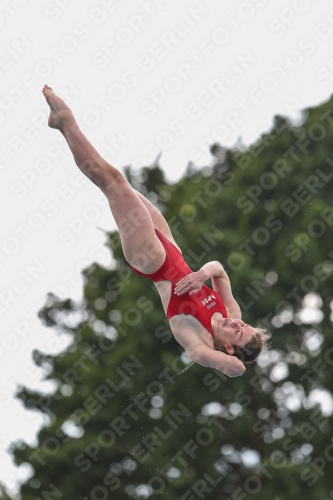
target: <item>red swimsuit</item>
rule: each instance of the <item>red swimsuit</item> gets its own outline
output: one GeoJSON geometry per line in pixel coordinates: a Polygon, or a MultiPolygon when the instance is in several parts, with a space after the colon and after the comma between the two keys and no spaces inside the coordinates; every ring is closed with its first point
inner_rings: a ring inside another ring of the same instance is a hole
{"type": "Polygon", "coordinates": [[[166,258],[162,266],[156,272],[149,274],[145,274],[130,266],[139,275],[149,278],[154,282],[166,280],[171,281],[172,285],[172,291],[167,311],[167,319],[169,320],[174,316],[180,314],[188,314],[194,316],[209,332],[213,336],[211,324],[211,316],[218,311],[222,313],[225,318],[227,317],[227,312],[222,300],[218,294],[204,284],[199,292],[190,296],[188,291],[185,295],[178,296],[174,293],[174,289],[178,281],[185,276],[193,272],[185,261],[182,254],[159,230],[155,229],[156,235],[164,246],[166,253],[166,258]]]}

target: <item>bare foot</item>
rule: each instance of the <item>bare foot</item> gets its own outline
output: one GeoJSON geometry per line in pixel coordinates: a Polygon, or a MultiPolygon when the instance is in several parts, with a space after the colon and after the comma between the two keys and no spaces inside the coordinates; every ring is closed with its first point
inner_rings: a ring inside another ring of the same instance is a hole
{"type": "Polygon", "coordinates": [[[49,105],[51,110],[50,115],[48,121],[48,125],[52,128],[58,129],[62,131],[62,129],[66,121],[70,119],[74,119],[73,115],[70,109],[60,97],[58,97],[48,85],[44,85],[43,89],[42,91],[46,100],[49,105]]]}

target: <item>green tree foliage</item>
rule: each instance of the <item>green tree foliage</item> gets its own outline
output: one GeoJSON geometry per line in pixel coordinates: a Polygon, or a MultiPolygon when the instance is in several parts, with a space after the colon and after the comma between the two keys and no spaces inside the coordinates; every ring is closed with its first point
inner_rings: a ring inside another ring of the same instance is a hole
{"type": "Polygon", "coordinates": [[[1,483],[0,484],[0,500],[14,500],[14,498],[9,495],[7,490],[5,486],[1,483]]]}
{"type": "Polygon", "coordinates": [[[302,124],[292,125],[284,117],[276,117],[272,129],[248,148],[225,149],[217,143],[211,146],[212,166],[199,169],[189,163],[183,178],[174,185],[167,184],[158,164],[137,174],[127,167],[126,174],[130,181],[159,206],[168,221],[190,267],[196,271],[208,260],[220,260],[229,274],[235,298],[240,303],[246,323],[268,326],[273,335],[271,349],[263,353],[256,363],[250,364],[242,377],[228,378],[219,372],[195,364],[176,378],[170,379],[188,366],[189,360],[171,334],[156,291],[151,282],[134,274],[124,260],[117,231],[106,235],[106,243],[117,263],[112,271],[95,264],[84,270],[84,301],[79,304],[50,295],[38,316],[44,324],[69,337],[68,349],[56,356],[34,351],[34,362],[45,371],[45,379],[54,381],[56,390],[48,397],[20,386],[17,395],[27,409],[43,412],[50,420],[38,433],[38,446],[34,448],[22,442],[13,444],[12,451],[17,465],[27,462],[34,468],[34,475],[21,486],[23,500],[60,498],[99,499],[162,498],[166,500],[228,499],[288,500],[295,495],[306,500],[331,498],[333,469],[332,419],[329,407],[323,415],[320,404],[329,398],[333,380],[333,337],[331,320],[333,253],[332,233],[333,123],[332,101],[305,111],[302,124]],[[315,394],[320,395],[319,403],[312,400],[315,394]]]}

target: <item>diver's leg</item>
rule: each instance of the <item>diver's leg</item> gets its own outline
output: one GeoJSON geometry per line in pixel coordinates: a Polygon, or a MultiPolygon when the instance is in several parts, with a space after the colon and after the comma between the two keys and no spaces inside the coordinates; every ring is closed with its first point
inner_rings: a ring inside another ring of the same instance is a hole
{"type": "Polygon", "coordinates": [[[49,126],[60,130],[66,139],[74,157],[75,162],[84,174],[101,189],[107,198],[114,218],[119,230],[125,258],[132,266],[144,273],[152,273],[162,265],[165,259],[165,249],[156,235],[150,214],[143,202],[119,170],[114,167],[104,160],[80,130],[70,109],[48,86],[44,86],[43,93],[51,109],[49,121],[49,126]]]}
{"type": "Polygon", "coordinates": [[[158,210],[146,197],[139,192],[135,191],[148,210],[153,221],[154,227],[164,234],[175,246],[181,251],[180,247],[179,247],[174,239],[170,228],[166,220],[162,214],[158,210]]]}

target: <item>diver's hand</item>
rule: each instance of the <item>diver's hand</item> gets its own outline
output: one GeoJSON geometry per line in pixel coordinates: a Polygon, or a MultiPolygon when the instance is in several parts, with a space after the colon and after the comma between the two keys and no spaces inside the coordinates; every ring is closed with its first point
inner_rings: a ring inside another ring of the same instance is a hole
{"type": "Polygon", "coordinates": [[[174,291],[176,295],[182,295],[189,291],[189,295],[195,294],[199,292],[206,279],[205,273],[200,271],[191,273],[180,280],[176,285],[174,291]]]}

